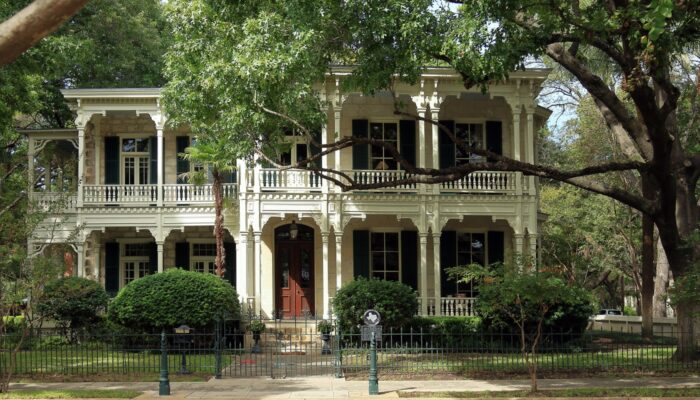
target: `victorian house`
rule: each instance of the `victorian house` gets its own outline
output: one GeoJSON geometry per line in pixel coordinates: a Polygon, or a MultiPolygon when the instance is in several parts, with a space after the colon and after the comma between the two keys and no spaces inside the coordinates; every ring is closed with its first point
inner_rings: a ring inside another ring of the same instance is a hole
{"type": "MultiPolygon", "coordinates": [[[[538,180],[515,172],[475,172],[457,181],[435,185],[419,184],[373,190],[344,192],[332,183],[303,170],[280,170],[239,161],[237,171],[225,180],[224,194],[229,200],[225,213],[227,277],[237,290],[245,307],[264,316],[283,318],[307,315],[327,317],[332,313],[330,302],[337,288],[359,276],[402,281],[418,290],[421,315],[469,315],[479,287],[448,281],[444,268],[471,263],[488,264],[508,259],[516,253],[536,255],[538,246],[538,180]]],[[[213,272],[215,250],[213,232],[214,211],[211,185],[193,185],[182,179],[182,174],[202,167],[177,156],[192,144],[193,136],[186,128],[171,129],[161,106],[159,89],[66,89],[62,93],[76,114],[76,130],[28,130],[31,198],[50,215],[28,243],[34,252],[46,251],[57,243],[69,243],[75,252],[75,274],[97,280],[112,294],[134,280],[175,266],[203,273],[213,272]],[[72,156],[73,169],[59,168],[54,160],[72,156]]],[[[393,142],[407,159],[421,167],[444,167],[481,161],[479,156],[462,152],[436,125],[394,115],[394,94],[418,116],[438,120],[474,145],[526,162],[536,161],[537,132],[551,114],[534,101],[549,70],[514,71],[507,80],[491,84],[487,93],[465,89],[454,70],[428,67],[417,85],[397,85],[395,93],[369,96],[339,90],[350,69],[339,67],[331,69],[317,90],[327,101],[327,122],[320,135],[324,144],[345,136],[373,137],[393,142]]],[[[322,157],[322,165],[346,172],[366,184],[401,177],[405,173],[382,148],[359,145],[322,157]]],[[[307,157],[313,150],[306,141],[290,136],[290,150],[279,159],[288,164],[307,157]]]]}

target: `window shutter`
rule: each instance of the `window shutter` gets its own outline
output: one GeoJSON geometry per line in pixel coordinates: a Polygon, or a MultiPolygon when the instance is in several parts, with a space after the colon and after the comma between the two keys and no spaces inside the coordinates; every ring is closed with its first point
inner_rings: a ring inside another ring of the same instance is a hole
{"type": "Polygon", "coordinates": [[[187,182],[185,178],[180,176],[190,171],[189,161],[178,155],[184,153],[186,148],[189,147],[190,142],[190,138],[187,136],[176,136],[176,153],[178,154],[176,164],[177,184],[183,184],[187,182]]]}
{"type": "Polygon", "coordinates": [[[120,170],[119,162],[120,154],[119,137],[105,137],[104,140],[105,180],[105,184],[119,184],[119,168],[120,170]]]}
{"type": "Polygon", "coordinates": [[[236,170],[231,171],[221,172],[222,179],[222,183],[235,183],[236,181],[236,170]]]}
{"type": "MultiPolygon", "coordinates": [[[[445,132],[440,128],[438,129],[439,157],[439,168],[447,168],[455,166],[455,144],[445,132]]],[[[439,123],[454,132],[454,121],[450,120],[440,120],[439,123]]]]}
{"type": "Polygon", "coordinates": [[[149,243],[149,274],[153,275],[157,273],[158,271],[158,263],[157,250],[157,246],[156,242],[153,242],[149,243]]]}
{"type": "MultiPolygon", "coordinates": [[[[369,169],[369,145],[364,144],[353,145],[352,153],[353,151],[353,169],[360,170],[364,170],[369,169]]],[[[368,138],[368,120],[352,120],[352,136],[360,138],[368,138]]]]}
{"type": "Polygon", "coordinates": [[[157,150],[157,136],[151,136],[149,140],[150,158],[150,184],[157,184],[158,174],[158,163],[159,161],[157,157],[158,153],[157,150]]]}
{"type": "Polygon", "coordinates": [[[502,155],[502,121],[486,121],[486,148],[490,151],[499,155],[502,155]]]}
{"type": "Polygon", "coordinates": [[[418,278],[417,271],[418,267],[417,263],[418,257],[418,247],[419,249],[417,231],[401,231],[401,264],[402,282],[407,285],[412,287],[416,291],[418,278]]]}
{"type": "Polygon", "coordinates": [[[105,245],[105,290],[110,296],[114,296],[119,290],[119,243],[115,242],[107,242],[105,245]]]}
{"type": "Polygon", "coordinates": [[[355,230],[353,233],[353,254],[354,274],[355,278],[362,277],[369,278],[370,274],[369,255],[369,241],[370,235],[368,230],[355,230]]]}
{"type": "Polygon", "coordinates": [[[441,280],[441,295],[443,296],[456,294],[456,285],[454,281],[448,281],[448,277],[445,269],[457,266],[456,253],[456,231],[442,231],[440,242],[440,258],[441,266],[440,264],[441,280]]]}
{"type": "Polygon", "coordinates": [[[175,245],[175,266],[186,270],[190,270],[190,257],[189,253],[190,251],[190,247],[188,242],[176,242],[175,245]]]}
{"type": "Polygon", "coordinates": [[[400,149],[398,149],[403,157],[412,165],[416,166],[416,120],[401,120],[399,125],[400,129],[400,149]]]}
{"type": "Polygon", "coordinates": [[[500,231],[489,231],[487,235],[488,255],[488,260],[489,264],[497,263],[501,263],[505,261],[504,250],[504,246],[505,242],[504,237],[504,232],[500,231]]]}
{"type": "Polygon", "coordinates": [[[236,243],[226,242],[224,243],[225,255],[225,266],[226,270],[224,278],[235,288],[236,286],[236,243]]]}

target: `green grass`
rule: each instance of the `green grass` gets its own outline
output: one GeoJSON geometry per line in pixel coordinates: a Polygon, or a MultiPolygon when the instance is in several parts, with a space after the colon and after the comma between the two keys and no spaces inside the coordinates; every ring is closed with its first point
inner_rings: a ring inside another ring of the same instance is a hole
{"type": "Polygon", "coordinates": [[[82,398],[124,398],[128,399],[135,398],[143,393],[139,391],[129,390],[106,390],[73,389],[69,390],[15,390],[8,393],[0,393],[0,399],[49,399],[82,398]]]}
{"type": "Polygon", "coordinates": [[[441,392],[399,391],[398,393],[400,398],[493,398],[534,397],[598,397],[602,398],[609,397],[686,397],[695,398],[700,397],[700,388],[678,388],[670,389],[648,388],[573,388],[569,389],[542,390],[535,392],[521,390],[511,391],[457,392],[441,392]]]}

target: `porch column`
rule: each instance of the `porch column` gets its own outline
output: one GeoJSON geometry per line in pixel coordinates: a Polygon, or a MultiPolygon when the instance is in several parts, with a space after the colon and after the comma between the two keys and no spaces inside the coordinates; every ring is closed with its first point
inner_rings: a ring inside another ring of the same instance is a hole
{"type": "Polygon", "coordinates": [[[164,241],[156,241],[157,249],[157,267],[158,273],[162,273],[164,270],[164,241]]]}
{"type": "Polygon", "coordinates": [[[524,244],[524,235],[519,233],[515,233],[513,237],[513,250],[514,256],[517,256],[517,254],[521,254],[521,255],[525,253],[524,244]]]}
{"type": "Polygon", "coordinates": [[[262,232],[254,232],[254,253],[255,285],[255,312],[259,315],[261,311],[262,278],[261,248],[261,236],[262,232]]]}
{"type": "MultiPolygon", "coordinates": [[[[334,129],[334,141],[338,141],[342,137],[340,130],[341,116],[341,112],[343,104],[343,99],[340,92],[340,78],[335,78],[335,86],[333,96],[334,129]]],[[[340,172],[341,166],[341,151],[335,151],[334,154],[334,158],[335,170],[340,172]]],[[[338,186],[336,186],[336,191],[340,193],[341,188],[338,186]]]]}
{"type": "Polygon", "coordinates": [[[255,262],[254,257],[254,237],[248,236],[247,246],[246,250],[247,258],[247,262],[245,266],[246,270],[247,277],[246,282],[248,290],[246,302],[249,306],[249,311],[254,313],[257,308],[257,305],[255,305],[255,277],[254,266],[255,262]],[[251,298],[253,302],[253,307],[250,307],[250,302],[251,298]]]}
{"type": "MultiPolygon", "coordinates": [[[[327,131],[327,124],[324,123],[321,128],[321,144],[325,146],[328,142],[327,131]]],[[[329,189],[330,182],[325,179],[321,179],[322,193],[328,193],[329,189]]],[[[323,155],[321,158],[321,165],[324,169],[328,168],[328,155],[323,155]]],[[[323,108],[323,112],[327,114],[327,109],[323,108]]],[[[320,150],[322,151],[325,149],[321,146],[320,150]]],[[[327,122],[327,116],[326,119],[327,122]]]]}
{"type": "MultiPolygon", "coordinates": [[[[35,140],[31,137],[29,137],[28,142],[28,148],[27,152],[28,160],[28,190],[29,196],[32,196],[34,192],[34,169],[35,147],[35,140]]],[[[28,247],[30,250],[31,252],[31,247],[28,247]]]]}
{"type": "Polygon", "coordinates": [[[537,265],[537,251],[538,239],[539,235],[537,234],[528,234],[529,254],[534,264],[537,265]]]}
{"type": "MultiPolygon", "coordinates": [[[[163,167],[164,163],[163,156],[163,125],[157,125],[157,160],[158,158],[157,167],[157,206],[162,208],[163,202],[163,182],[164,184],[163,167]]],[[[159,264],[159,272],[162,272],[162,266],[163,265],[159,264]]]]}
{"type": "MultiPolygon", "coordinates": [[[[432,167],[436,170],[440,168],[439,157],[439,127],[437,123],[431,124],[432,128],[431,134],[432,160],[432,167]]],[[[431,107],[431,119],[435,122],[439,121],[439,109],[433,104],[431,107]]],[[[435,193],[440,193],[440,186],[441,185],[437,184],[426,186],[426,192],[435,193]]]]}
{"type": "Polygon", "coordinates": [[[343,236],[342,232],[338,232],[334,232],[335,240],[335,255],[336,277],[336,293],[341,288],[342,284],[342,259],[341,261],[342,253],[342,242],[343,236]]]}
{"type": "Polygon", "coordinates": [[[84,243],[76,243],[75,248],[77,255],[77,276],[80,277],[85,277],[85,269],[84,265],[85,261],[84,252],[84,243]]]}
{"type": "Polygon", "coordinates": [[[330,299],[329,284],[329,232],[321,232],[322,246],[322,266],[323,292],[322,296],[323,302],[323,318],[328,319],[330,315],[329,310],[330,299]]]}
{"type": "MultiPolygon", "coordinates": [[[[520,106],[517,102],[511,106],[512,110],[513,124],[513,135],[514,141],[513,152],[514,152],[513,156],[516,161],[521,161],[521,148],[520,125],[520,106]]],[[[516,186],[516,195],[522,195],[522,172],[515,172],[516,186]]]]}
{"type": "Polygon", "coordinates": [[[440,239],[441,232],[433,232],[432,235],[433,241],[434,285],[435,309],[435,315],[442,315],[441,304],[441,282],[440,239]]]}
{"type": "Polygon", "coordinates": [[[101,281],[101,247],[102,247],[100,242],[102,238],[97,238],[94,242],[94,252],[93,256],[94,260],[94,273],[95,279],[98,283],[103,284],[101,281]]]}
{"type": "Polygon", "coordinates": [[[419,252],[420,256],[420,282],[419,286],[421,301],[421,315],[425,316],[428,315],[428,300],[427,257],[427,252],[428,232],[419,232],[419,236],[420,248],[419,252]]]}
{"type": "MultiPolygon", "coordinates": [[[[527,123],[526,150],[527,152],[526,157],[526,161],[530,163],[535,163],[534,146],[535,141],[534,132],[534,107],[526,107],[527,119],[527,123]]],[[[528,176],[528,191],[530,195],[535,195],[536,191],[535,184],[535,176],[528,176]]]]}
{"type": "Polygon", "coordinates": [[[240,297],[240,301],[247,306],[248,290],[247,281],[248,277],[247,270],[247,263],[248,233],[241,231],[239,234],[238,242],[236,244],[237,249],[236,254],[237,261],[236,264],[238,267],[236,270],[236,289],[240,297]]]}
{"type": "Polygon", "coordinates": [[[83,206],[83,185],[85,184],[84,179],[85,148],[84,125],[80,124],[82,125],[78,125],[78,151],[79,155],[78,164],[78,181],[77,204],[78,208],[83,206]]]}

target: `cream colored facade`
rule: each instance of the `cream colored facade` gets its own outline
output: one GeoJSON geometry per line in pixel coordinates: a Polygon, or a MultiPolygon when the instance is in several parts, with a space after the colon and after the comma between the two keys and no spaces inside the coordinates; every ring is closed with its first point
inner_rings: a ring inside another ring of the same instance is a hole
{"type": "MultiPolygon", "coordinates": [[[[345,193],[330,182],[319,180],[305,171],[267,169],[239,161],[234,182],[225,184],[225,196],[232,199],[225,213],[230,269],[236,272],[229,277],[244,302],[254,311],[269,316],[309,314],[326,317],[331,313],[330,302],[335,290],[361,273],[393,275],[394,257],[399,259],[398,279],[410,281],[421,297],[421,313],[460,315],[471,313],[471,299],[462,289],[444,281],[442,256],[492,259],[497,245],[505,260],[515,253],[536,255],[538,235],[538,189],[536,179],[513,172],[475,172],[457,182],[345,193]],[[311,270],[306,272],[296,264],[290,269],[282,265],[280,249],[290,249],[291,264],[302,262],[294,243],[281,238],[293,223],[310,228],[311,270]],[[280,296],[286,278],[296,273],[296,288],[306,292],[307,301],[290,312],[280,296]],[[440,239],[456,240],[455,253],[440,239]],[[459,250],[460,243],[472,243],[469,250],[459,250]],[[364,268],[358,258],[369,258],[364,268]],[[370,243],[353,243],[367,237],[370,243]]],[[[170,129],[160,102],[160,89],[75,89],[62,92],[76,114],[76,130],[29,131],[29,163],[52,141],[67,141],[77,149],[77,193],[61,211],[54,214],[30,241],[36,253],[53,243],[69,241],[77,254],[76,274],[98,280],[113,291],[141,273],[153,273],[174,266],[207,270],[214,215],[210,185],[196,186],[178,183],[178,140],[191,135],[185,128],[170,129]],[[141,152],[127,153],[127,139],[148,142],[141,152]],[[119,155],[110,153],[111,144],[119,143],[119,155]],[[114,171],[118,159],[119,183],[115,183],[114,171]],[[124,181],[133,173],[137,183],[124,181]]],[[[395,92],[410,113],[438,120],[484,127],[493,120],[499,123],[502,154],[520,161],[536,161],[536,131],[545,124],[549,113],[534,102],[548,70],[515,71],[508,80],[492,84],[485,95],[477,89],[465,90],[456,74],[447,68],[427,69],[417,85],[398,85],[395,92]]],[[[328,119],[321,138],[324,143],[353,134],[355,123],[400,124],[390,95],[365,96],[341,92],[340,86],[350,70],[336,67],[317,89],[328,104],[328,119]]],[[[418,121],[410,137],[415,137],[415,161],[418,167],[440,167],[440,141],[437,125],[418,121]]],[[[367,181],[377,181],[402,172],[395,170],[356,169],[351,148],[323,157],[322,165],[344,171],[367,181]]],[[[58,194],[32,191],[34,200],[46,208],[58,194]]]]}

